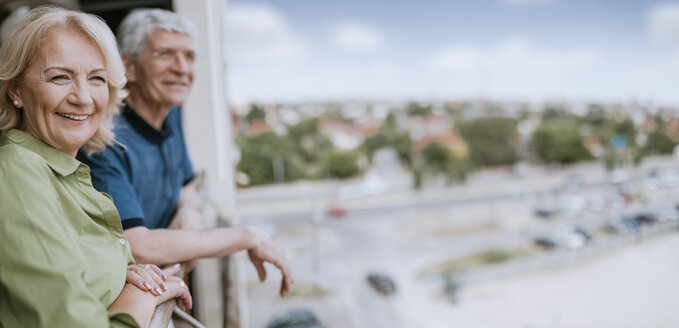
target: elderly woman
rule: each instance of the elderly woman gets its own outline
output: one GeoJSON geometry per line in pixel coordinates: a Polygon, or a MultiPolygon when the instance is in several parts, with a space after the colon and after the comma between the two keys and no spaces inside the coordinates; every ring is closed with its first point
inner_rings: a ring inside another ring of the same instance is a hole
{"type": "Polygon", "coordinates": [[[89,152],[98,150],[113,142],[112,116],[116,113],[125,81],[123,64],[118,54],[114,36],[101,20],[91,15],[54,8],[43,7],[34,10],[14,27],[0,52],[0,252],[0,327],[127,327],[148,326],[155,306],[171,298],[177,298],[181,307],[191,307],[191,299],[187,288],[180,279],[149,265],[135,266],[114,204],[107,195],[97,192],[92,186],[88,167],[75,160],[76,151],[83,145],[89,152]]]}

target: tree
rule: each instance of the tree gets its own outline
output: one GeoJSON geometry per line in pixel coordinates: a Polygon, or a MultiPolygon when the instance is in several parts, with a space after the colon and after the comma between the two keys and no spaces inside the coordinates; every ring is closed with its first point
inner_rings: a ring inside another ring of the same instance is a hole
{"type": "Polygon", "coordinates": [[[287,138],[279,136],[273,132],[269,131],[250,137],[241,136],[235,140],[241,150],[242,155],[237,167],[239,171],[246,173],[249,177],[251,185],[274,183],[274,162],[280,161],[284,169],[284,180],[288,181],[296,179],[300,174],[295,165],[296,158],[292,154],[293,147],[291,143],[287,138]]]}
{"type": "Polygon", "coordinates": [[[417,103],[409,103],[406,107],[406,111],[407,115],[411,117],[414,116],[426,116],[431,114],[432,110],[431,106],[424,106],[417,103]]]}
{"type": "Polygon", "coordinates": [[[329,175],[340,179],[346,178],[355,175],[358,171],[358,167],[357,162],[359,154],[356,150],[336,150],[331,152],[328,165],[329,175]]]}
{"type": "Polygon", "coordinates": [[[541,159],[546,162],[558,162],[564,164],[572,163],[581,160],[593,158],[584,146],[582,137],[577,130],[565,122],[561,122],[557,120],[550,121],[542,123],[533,133],[532,138],[532,143],[541,159]]]}
{"type": "Polygon", "coordinates": [[[246,120],[248,123],[253,121],[262,119],[261,120],[265,119],[266,115],[266,112],[259,106],[255,104],[252,104],[250,110],[246,116],[246,120]]]}
{"type": "Polygon", "coordinates": [[[603,126],[606,120],[605,112],[603,106],[596,104],[590,104],[587,113],[584,118],[585,122],[593,126],[598,127],[603,126]]]}
{"type": "Polygon", "coordinates": [[[483,117],[469,121],[463,121],[458,125],[463,136],[469,147],[472,162],[478,166],[506,165],[515,163],[517,159],[517,153],[512,141],[516,133],[516,129],[518,122],[516,119],[504,117],[483,117]]]}
{"type": "Polygon", "coordinates": [[[604,123],[599,132],[599,138],[603,145],[611,146],[611,141],[617,136],[623,136],[627,141],[627,147],[632,147],[636,146],[636,136],[637,132],[633,121],[628,117],[622,117],[618,116],[607,119],[604,123]]]}
{"type": "Polygon", "coordinates": [[[296,142],[300,142],[303,137],[308,136],[315,136],[319,135],[317,126],[318,120],[317,118],[310,118],[299,121],[298,123],[288,127],[288,135],[292,140],[296,142]]]}
{"type": "Polygon", "coordinates": [[[395,149],[402,163],[407,165],[411,165],[411,144],[410,133],[406,130],[399,130],[396,122],[396,118],[391,112],[385,119],[383,123],[373,135],[366,138],[361,147],[366,153],[371,160],[375,151],[384,147],[391,147],[395,149]]]}
{"type": "Polygon", "coordinates": [[[437,141],[433,141],[426,146],[422,151],[422,161],[414,171],[415,187],[421,186],[422,175],[426,173],[433,175],[443,174],[446,178],[447,183],[450,184],[456,181],[462,181],[466,179],[468,169],[467,160],[456,158],[448,147],[437,141]]]}
{"type": "Polygon", "coordinates": [[[325,136],[320,134],[318,128],[318,118],[307,118],[288,128],[288,136],[293,144],[294,152],[300,155],[306,164],[312,168],[308,171],[313,174],[310,178],[322,176],[320,167],[314,169],[313,166],[323,165],[323,159],[328,157],[333,146],[331,141],[325,136]]]}
{"type": "Polygon", "coordinates": [[[657,130],[650,133],[648,137],[647,141],[644,147],[644,152],[647,154],[669,154],[673,153],[674,149],[677,144],[675,141],[668,137],[666,133],[657,130]]]}

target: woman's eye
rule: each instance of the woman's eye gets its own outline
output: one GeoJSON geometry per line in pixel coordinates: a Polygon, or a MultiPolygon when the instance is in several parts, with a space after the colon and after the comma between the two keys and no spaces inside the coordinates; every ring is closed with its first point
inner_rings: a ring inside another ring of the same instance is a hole
{"type": "Polygon", "coordinates": [[[94,76],[90,78],[92,79],[90,80],[93,80],[99,82],[106,83],[106,79],[104,77],[100,76],[94,76]]]}
{"type": "Polygon", "coordinates": [[[55,82],[64,81],[68,80],[68,76],[64,75],[57,75],[53,77],[50,80],[55,82]]]}

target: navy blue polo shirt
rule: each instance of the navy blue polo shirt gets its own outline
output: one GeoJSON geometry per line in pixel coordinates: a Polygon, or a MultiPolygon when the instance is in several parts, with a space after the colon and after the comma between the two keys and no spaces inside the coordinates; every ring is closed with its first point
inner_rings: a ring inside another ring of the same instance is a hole
{"type": "Polygon", "coordinates": [[[116,140],[125,146],[114,145],[88,156],[82,148],[76,158],[90,167],[94,187],[98,190],[110,194],[119,212],[124,229],[143,225],[150,229],[167,228],[174,214],[182,186],[191,181],[194,175],[184,140],[179,107],[173,107],[169,112],[160,131],[156,130],[138,115],[127,103],[121,114],[116,117],[114,131],[116,140]]]}

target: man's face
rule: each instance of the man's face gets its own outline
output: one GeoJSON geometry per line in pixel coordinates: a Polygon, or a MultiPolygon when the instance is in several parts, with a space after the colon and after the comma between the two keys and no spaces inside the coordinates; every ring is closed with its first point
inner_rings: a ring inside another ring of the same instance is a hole
{"type": "Polygon", "coordinates": [[[130,91],[138,93],[150,106],[168,108],[175,105],[182,105],[185,101],[193,84],[194,72],[195,51],[193,41],[188,34],[173,32],[157,28],[148,38],[148,42],[137,63],[128,64],[127,75],[130,91]],[[133,65],[133,70],[128,66],[133,65]]]}

